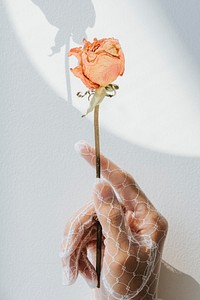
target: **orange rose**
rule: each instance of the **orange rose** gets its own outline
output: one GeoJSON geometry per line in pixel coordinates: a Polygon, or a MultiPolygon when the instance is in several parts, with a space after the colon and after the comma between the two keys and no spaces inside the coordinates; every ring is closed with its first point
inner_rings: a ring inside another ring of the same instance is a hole
{"type": "Polygon", "coordinates": [[[98,40],[95,38],[92,44],[84,38],[84,47],[72,48],[68,54],[69,56],[73,55],[77,57],[79,65],[73,69],[70,69],[76,77],[80,78],[85,85],[90,89],[97,89],[100,87],[106,86],[114,81],[119,75],[122,76],[124,72],[124,68],[125,58],[118,40],[113,38],[105,38],[98,40]]]}

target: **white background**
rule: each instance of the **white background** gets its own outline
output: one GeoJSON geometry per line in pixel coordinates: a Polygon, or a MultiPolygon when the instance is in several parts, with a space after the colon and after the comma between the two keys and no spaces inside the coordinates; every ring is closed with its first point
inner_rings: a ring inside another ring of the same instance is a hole
{"type": "Polygon", "coordinates": [[[81,101],[75,95],[78,90],[84,91],[84,87],[79,80],[69,74],[69,65],[74,66],[77,60],[68,59],[66,54],[70,47],[80,45],[83,37],[92,38],[113,37],[120,39],[126,58],[126,70],[124,76],[117,80],[120,90],[114,99],[104,101],[101,106],[101,149],[104,154],[131,173],[153,203],[169,221],[169,230],[163,257],[170,266],[163,263],[159,289],[159,297],[165,300],[198,300],[200,293],[200,259],[199,255],[200,241],[199,233],[200,201],[200,91],[199,83],[200,75],[200,2],[193,0],[189,1],[183,0],[158,1],[154,0],[121,1],[73,0],[46,1],[38,0],[5,0],[0,3],[1,40],[1,140],[1,213],[0,276],[1,280],[0,299],[5,300],[38,299],[36,300],[88,299],[90,291],[81,277],[74,286],[66,287],[61,284],[61,263],[58,255],[60,242],[65,224],[70,215],[90,198],[95,172],[74,152],[74,143],[82,138],[93,144],[93,130],[92,115],[82,120],[80,115],[86,111],[88,103],[86,99],[81,101]]]}

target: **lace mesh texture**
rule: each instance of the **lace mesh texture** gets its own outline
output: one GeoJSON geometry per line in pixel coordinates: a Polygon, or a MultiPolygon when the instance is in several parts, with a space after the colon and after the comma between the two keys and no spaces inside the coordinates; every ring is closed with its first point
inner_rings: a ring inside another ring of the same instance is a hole
{"type": "MultiPolygon", "coordinates": [[[[116,165],[101,154],[101,173],[104,178],[95,182],[92,195],[92,199],[71,218],[66,225],[64,236],[61,245],[60,256],[62,260],[63,274],[63,283],[67,285],[74,283],[79,273],[83,276],[91,287],[96,287],[95,255],[96,253],[96,215],[102,226],[103,234],[102,245],[103,253],[102,257],[101,288],[95,290],[95,298],[100,299],[157,299],[157,287],[159,276],[161,259],[164,242],[167,232],[167,221],[155,208],[144,193],[131,175],[121,169],[116,165]]],[[[93,148],[85,142],[80,142],[76,147],[81,155],[90,165],[95,166],[95,152],[93,148]]]]}

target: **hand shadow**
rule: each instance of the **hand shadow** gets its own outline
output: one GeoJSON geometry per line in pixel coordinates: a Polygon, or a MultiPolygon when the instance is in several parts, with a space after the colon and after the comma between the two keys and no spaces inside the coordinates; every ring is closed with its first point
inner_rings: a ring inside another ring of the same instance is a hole
{"type": "Polygon", "coordinates": [[[198,282],[195,279],[188,275],[179,271],[168,264],[162,260],[160,277],[159,284],[159,288],[158,295],[159,299],[166,300],[199,300],[200,298],[200,286],[198,282]]]}

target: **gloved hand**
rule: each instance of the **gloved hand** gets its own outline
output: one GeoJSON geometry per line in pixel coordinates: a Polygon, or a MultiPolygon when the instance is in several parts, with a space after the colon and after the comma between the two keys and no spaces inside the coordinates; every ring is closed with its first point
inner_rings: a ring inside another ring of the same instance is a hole
{"type": "MultiPolygon", "coordinates": [[[[64,236],[61,246],[61,251],[64,279],[64,284],[71,284],[76,280],[79,271],[87,281],[91,287],[96,287],[96,272],[94,267],[95,263],[96,245],[96,215],[102,226],[103,235],[102,244],[103,254],[102,258],[101,289],[95,289],[95,299],[141,299],[148,300],[156,299],[157,287],[159,276],[162,252],[168,226],[166,219],[159,213],[135,181],[131,175],[121,169],[101,154],[101,172],[103,179],[97,180],[93,188],[92,199],[73,216],[66,225],[64,236]]],[[[95,167],[95,149],[85,142],[76,143],[76,149],[80,154],[91,166],[95,167]]]]}

